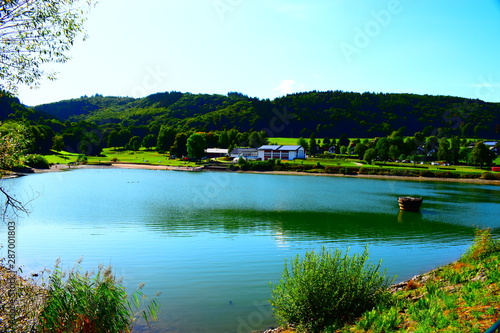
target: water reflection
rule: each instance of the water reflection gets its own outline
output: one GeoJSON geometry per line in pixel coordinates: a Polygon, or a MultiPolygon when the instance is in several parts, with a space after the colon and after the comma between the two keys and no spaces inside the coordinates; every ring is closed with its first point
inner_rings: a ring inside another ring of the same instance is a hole
{"type": "Polygon", "coordinates": [[[227,235],[269,233],[280,236],[281,241],[290,240],[299,241],[313,239],[333,242],[337,240],[345,241],[388,242],[408,242],[412,241],[432,243],[438,241],[452,242],[471,235],[471,227],[433,221],[425,217],[433,214],[398,211],[392,214],[388,214],[305,212],[264,212],[249,210],[212,210],[208,212],[191,213],[189,220],[176,220],[164,215],[158,215],[144,224],[154,232],[160,232],[170,235],[177,235],[188,236],[193,230],[227,234],[227,235]]]}

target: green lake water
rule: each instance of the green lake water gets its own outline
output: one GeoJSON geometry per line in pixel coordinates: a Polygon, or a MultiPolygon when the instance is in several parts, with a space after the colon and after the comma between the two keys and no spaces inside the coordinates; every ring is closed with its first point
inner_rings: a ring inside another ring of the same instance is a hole
{"type": "MultiPolygon", "coordinates": [[[[152,295],[159,290],[160,317],[150,330],[140,321],[134,332],[247,332],[275,325],[268,300],[270,296],[269,282],[279,282],[285,259],[323,247],[361,252],[368,243],[371,261],[381,262],[389,275],[397,275],[396,282],[407,279],[458,259],[471,243],[476,227],[490,227],[497,236],[500,231],[500,187],[491,185],[342,178],[337,177],[293,176],[209,172],[198,173],[165,171],[105,169],[89,169],[66,172],[41,174],[2,181],[2,185],[23,201],[29,201],[30,216],[19,218],[16,243],[18,261],[26,275],[52,266],[59,256],[64,267],[71,267],[78,258],[83,257],[82,268],[89,269],[100,264],[112,265],[116,274],[123,277],[123,283],[130,292],[141,282],[146,282],[145,294],[152,295]],[[420,195],[424,197],[422,213],[400,212],[396,201],[399,195],[420,195]]],[[[3,228],[0,243],[5,243],[7,236],[3,228]]]]}

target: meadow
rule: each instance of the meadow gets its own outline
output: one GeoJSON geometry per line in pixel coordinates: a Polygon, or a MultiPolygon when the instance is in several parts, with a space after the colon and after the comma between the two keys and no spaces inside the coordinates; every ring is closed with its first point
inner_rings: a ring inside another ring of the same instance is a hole
{"type": "MultiPolygon", "coordinates": [[[[324,172],[324,167],[363,168],[365,174],[379,173],[377,172],[382,169],[398,171],[396,170],[421,171],[427,171],[437,173],[452,173],[462,177],[468,174],[475,174],[489,172],[490,168],[486,167],[482,169],[478,167],[469,165],[454,165],[448,166],[431,164],[427,162],[423,164],[419,164],[396,162],[376,162],[371,165],[361,160],[354,155],[333,155],[317,156],[297,161],[282,161],[294,165],[310,166],[308,172],[324,172]],[[311,166],[317,166],[317,168],[311,168],[311,166]]],[[[90,164],[126,163],[156,165],[163,166],[194,166],[197,164],[193,161],[170,158],[169,154],[161,154],[152,149],[146,149],[142,148],[138,151],[133,151],[116,148],[104,148],[100,156],[83,156],[77,153],[72,153],[64,151],[54,151],[50,154],[44,156],[50,164],[69,164],[82,162],[90,164]]],[[[288,138],[278,137],[276,138],[270,138],[270,144],[287,145],[297,145],[298,138],[288,138]]],[[[220,163],[232,164],[233,160],[230,158],[221,158],[216,160],[220,163]]],[[[500,155],[494,162],[495,165],[500,165],[500,155]]],[[[204,159],[203,163],[210,162],[204,159]]]]}

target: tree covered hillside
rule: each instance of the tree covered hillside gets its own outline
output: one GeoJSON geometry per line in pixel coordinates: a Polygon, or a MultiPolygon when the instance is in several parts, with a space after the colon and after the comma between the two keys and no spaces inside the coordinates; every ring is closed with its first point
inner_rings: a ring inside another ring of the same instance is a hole
{"type": "Polygon", "coordinates": [[[138,99],[123,97],[105,97],[98,95],[37,106],[35,110],[48,113],[63,121],[89,121],[100,125],[111,124],[119,124],[125,127],[136,126],[158,127],[168,125],[182,130],[213,131],[233,128],[242,132],[254,130],[266,130],[272,136],[309,136],[313,133],[319,137],[338,137],[342,134],[352,137],[367,137],[384,136],[401,127],[406,127],[404,135],[411,135],[418,131],[436,134],[438,129],[448,135],[472,136],[492,138],[498,138],[500,134],[500,104],[449,96],[437,96],[406,94],[360,93],[333,91],[321,92],[314,91],[293,94],[272,100],[253,98],[234,92],[227,95],[169,92],[159,93],[138,99]]]}

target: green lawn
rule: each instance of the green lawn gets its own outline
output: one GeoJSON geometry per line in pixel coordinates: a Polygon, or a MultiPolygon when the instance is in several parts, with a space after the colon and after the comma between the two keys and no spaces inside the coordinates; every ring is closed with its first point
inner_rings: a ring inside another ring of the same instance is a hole
{"type": "MultiPolygon", "coordinates": [[[[134,152],[133,151],[117,150],[110,148],[105,148],[100,156],[88,156],[87,159],[88,163],[107,163],[117,161],[115,162],[130,163],[144,163],[158,165],[180,165],[191,166],[196,163],[171,159],[165,154],[159,154],[158,152],[149,150],[142,150],[134,152]]],[[[64,151],[60,151],[44,156],[49,162],[55,164],[66,164],[72,162],[76,162],[79,154],[69,153],[64,151]]]]}
{"type": "Polygon", "coordinates": [[[274,138],[270,138],[268,139],[270,144],[285,145],[298,145],[298,138],[287,138],[278,137],[274,138]]]}

